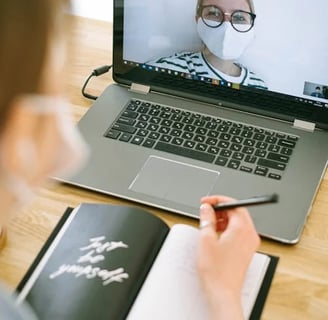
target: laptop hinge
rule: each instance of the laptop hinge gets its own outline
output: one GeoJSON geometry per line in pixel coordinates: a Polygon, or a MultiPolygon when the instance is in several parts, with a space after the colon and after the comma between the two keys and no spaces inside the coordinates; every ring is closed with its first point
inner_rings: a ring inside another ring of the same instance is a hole
{"type": "Polygon", "coordinates": [[[301,120],[295,119],[293,125],[293,127],[299,129],[307,131],[314,132],[315,128],[315,123],[313,123],[301,120]]]}
{"type": "Polygon", "coordinates": [[[150,91],[150,87],[148,86],[143,85],[135,83],[132,83],[130,88],[129,90],[133,92],[144,94],[148,94],[150,91]]]}

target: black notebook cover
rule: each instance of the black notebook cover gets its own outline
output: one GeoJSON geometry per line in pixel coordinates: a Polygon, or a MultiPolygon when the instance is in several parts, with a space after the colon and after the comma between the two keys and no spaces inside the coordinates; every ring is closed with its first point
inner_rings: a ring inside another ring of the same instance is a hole
{"type": "Polygon", "coordinates": [[[68,209],[65,213],[26,275],[18,287],[26,301],[30,304],[40,319],[82,320],[93,319],[101,320],[114,319],[124,319],[137,295],[144,280],[170,228],[162,220],[135,207],[94,204],[81,204],[75,217],[71,219],[70,215],[75,213],[68,209]],[[46,262],[30,288],[28,283],[45,255],[49,255],[46,262]],[[62,232],[66,228],[64,234],[50,255],[48,250],[56,239],[56,235],[62,232]],[[101,237],[105,239],[96,242],[102,243],[102,247],[92,248],[93,243],[91,239],[100,239],[101,237]],[[28,289],[25,297],[24,287],[26,284],[28,289]],[[115,244],[112,250],[110,244],[115,244]],[[122,246],[116,247],[120,242],[122,246]],[[70,222],[66,226],[65,222],[70,222]]]}
{"type": "MultiPolygon", "coordinates": [[[[260,319],[265,303],[273,278],[279,259],[279,257],[269,255],[271,259],[257,298],[249,319],[254,320],[260,319]]],[[[67,208],[58,223],[49,237],[26,273],[16,289],[17,293],[21,292],[30,278],[59,232],[69,217],[73,210],[73,208],[67,208]]],[[[132,298],[128,299],[124,299],[125,310],[121,310],[119,314],[112,314],[105,312],[104,319],[124,319],[127,315],[130,308],[140,288],[136,290],[132,298]]],[[[165,239],[168,230],[165,226],[162,231],[161,242],[165,239]]],[[[153,253],[153,256],[151,257],[147,271],[151,268],[151,263],[155,258],[157,253],[153,253]]],[[[86,318],[82,315],[77,318],[70,318],[71,320],[78,319],[88,319],[88,315],[85,314],[86,318]]],[[[139,288],[146,277],[146,273],[139,280],[139,288]]],[[[29,300],[27,295],[27,299],[34,308],[34,302],[29,300]]],[[[103,319],[98,313],[95,319],[103,319]]],[[[106,305],[102,305],[101,308],[110,308],[106,305]]],[[[84,306],[87,308],[94,308],[90,306],[84,306]]],[[[75,306],[79,308],[79,302],[75,306]]],[[[164,226],[160,225],[159,230],[164,226]]],[[[90,215],[90,219],[92,219],[92,215],[90,215]]],[[[155,219],[160,221],[157,217],[155,219]]],[[[72,300],[70,303],[74,303],[72,300]]],[[[43,320],[43,318],[39,319],[43,320]]]]}

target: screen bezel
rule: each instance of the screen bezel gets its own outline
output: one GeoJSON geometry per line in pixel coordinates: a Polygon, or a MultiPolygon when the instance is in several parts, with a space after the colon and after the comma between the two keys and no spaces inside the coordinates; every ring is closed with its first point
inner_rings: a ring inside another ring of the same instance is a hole
{"type": "Polygon", "coordinates": [[[236,90],[223,86],[216,86],[210,83],[188,79],[183,78],[171,74],[152,71],[130,64],[125,64],[123,57],[123,36],[124,14],[124,0],[113,0],[113,7],[113,77],[114,81],[120,84],[129,86],[133,83],[137,83],[150,87],[151,91],[174,95],[216,105],[217,106],[223,106],[274,118],[281,120],[292,122],[296,119],[311,122],[316,124],[316,128],[328,129],[328,107],[321,107],[300,101],[299,97],[289,95],[260,89],[248,89],[244,87],[242,90],[236,90]],[[197,87],[197,95],[194,93],[195,89],[192,85],[193,81],[197,87]],[[270,98],[270,106],[264,103],[270,98]],[[306,110],[306,114],[303,114],[302,110],[306,110]]]}

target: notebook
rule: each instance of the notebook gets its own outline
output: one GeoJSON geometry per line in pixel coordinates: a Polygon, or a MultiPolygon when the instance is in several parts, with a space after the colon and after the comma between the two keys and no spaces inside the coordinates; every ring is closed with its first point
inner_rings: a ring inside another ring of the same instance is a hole
{"type": "Polygon", "coordinates": [[[196,9],[197,1],[153,0],[114,0],[113,51],[113,84],[109,85],[79,122],[78,127],[91,148],[91,156],[86,166],[71,178],[55,177],[64,182],[198,219],[200,198],[205,195],[224,194],[238,199],[269,193],[278,193],[280,203],[249,208],[257,230],[264,237],[290,244],[298,243],[319,185],[326,169],[328,156],[328,66],[326,60],[328,49],[328,24],[325,14],[328,9],[327,0],[316,0],[307,2],[274,0],[230,3],[228,9],[225,1],[205,1],[196,9]]]}

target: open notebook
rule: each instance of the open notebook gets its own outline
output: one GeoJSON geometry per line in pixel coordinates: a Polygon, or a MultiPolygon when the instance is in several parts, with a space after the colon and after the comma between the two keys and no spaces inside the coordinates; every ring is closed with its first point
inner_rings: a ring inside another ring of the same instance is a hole
{"type": "MultiPolygon", "coordinates": [[[[69,207],[63,216],[17,288],[18,294],[17,302],[27,301],[40,319],[83,320],[89,319],[106,320],[127,319],[131,320],[156,319],[160,320],[207,319],[208,310],[196,269],[196,255],[199,230],[188,225],[176,224],[170,229],[162,220],[146,211],[134,207],[84,203],[73,210],[69,207]]],[[[259,319],[267,297],[279,258],[256,251],[250,264],[243,287],[241,298],[245,319],[259,319]]]]}
{"type": "Polygon", "coordinates": [[[328,68],[326,56],[328,51],[328,23],[326,17],[328,2],[324,0],[300,1],[255,0],[251,7],[248,3],[229,1],[229,8],[221,8],[223,2],[219,0],[205,3],[210,5],[196,8],[196,1],[153,0],[114,0],[113,77],[116,83],[108,86],[79,123],[79,128],[92,149],[87,166],[72,178],[55,177],[64,182],[197,218],[200,197],[209,194],[225,194],[239,199],[268,193],[279,193],[279,205],[250,208],[257,230],[262,236],[288,243],[295,243],[299,240],[318,187],[326,168],[328,153],[328,68]],[[225,73],[220,68],[220,63],[228,61],[231,69],[225,73]]]}

